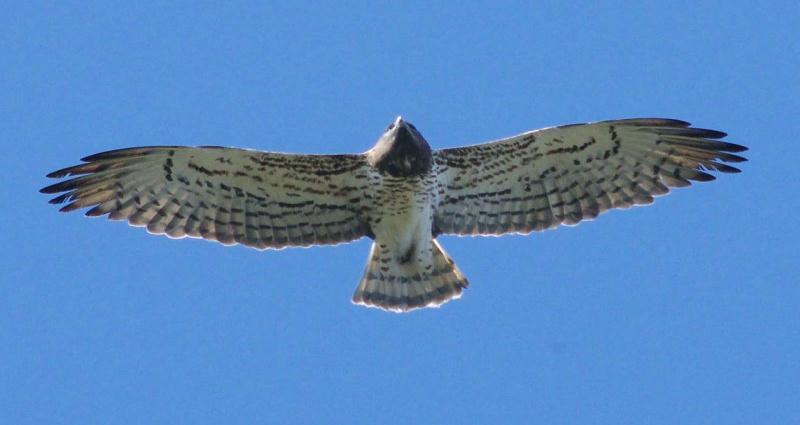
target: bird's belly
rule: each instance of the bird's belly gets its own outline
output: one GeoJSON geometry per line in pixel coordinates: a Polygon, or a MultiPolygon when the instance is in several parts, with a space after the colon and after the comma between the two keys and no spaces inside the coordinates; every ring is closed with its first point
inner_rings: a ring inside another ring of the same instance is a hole
{"type": "Polygon", "coordinates": [[[421,237],[431,238],[430,206],[420,207],[410,206],[403,210],[397,210],[392,213],[382,216],[377,224],[373,225],[373,231],[377,241],[389,244],[400,250],[405,250],[417,240],[421,237]]]}
{"type": "Polygon", "coordinates": [[[399,190],[390,192],[382,200],[381,214],[374,219],[371,226],[377,242],[390,246],[394,249],[403,252],[416,245],[423,240],[430,240],[432,235],[431,210],[431,201],[428,190],[418,187],[411,187],[410,190],[399,190]]]}

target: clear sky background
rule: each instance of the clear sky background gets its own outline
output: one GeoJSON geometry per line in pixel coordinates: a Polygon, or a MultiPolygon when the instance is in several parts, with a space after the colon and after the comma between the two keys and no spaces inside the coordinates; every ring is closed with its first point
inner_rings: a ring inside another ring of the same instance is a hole
{"type": "Polygon", "coordinates": [[[271,3],[15,2],[0,10],[0,129],[3,213],[0,252],[0,423],[135,423],[482,423],[800,424],[800,291],[797,216],[800,96],[800,6],[795,2],[555,2],[430,2],[271,3]],[[43,175],[97,151],[140,145],[223,145],[311,153],[364,152],[399,113],[417,125],[434,148],[476,143],[544,126],[625,117],[672,117],[731,133],[728,140],[751,147],[742,173],[677,191],[649,207],[612,212],[573,228],[505,238],[440,238],[471,283],[462,300],[401,316],[349,304],[367,259],[368,239],[344,246],[264,252],[194,240],[169,240],[117,222],[58,213],[37,190],[50,182],[43,175]]]}

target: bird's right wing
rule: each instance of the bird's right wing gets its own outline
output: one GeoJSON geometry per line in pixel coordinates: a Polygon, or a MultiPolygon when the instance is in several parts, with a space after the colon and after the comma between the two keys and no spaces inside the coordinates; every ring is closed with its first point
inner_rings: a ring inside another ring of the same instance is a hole
{"type": "Polygon", "coordinates": [[[495,235],[506,233],[527,233],[590,219],[607,210],[651,203],[654,197],[668,192],[670,187],[689,186],[690,180],[706,181],[715,179],[706,169],[727,173],[740,171],[724,163],[745,161],[743,157],[730,153],[747,150],[742,146],[717,140],[725,136],[722,132],[691,127],[688,122],[656,118],[619,120],[547,128],[484,144],[434,151],[434,159],[439,181],[440,202],[434,215],[434,234],[495,235]]]}
{"type": "Polygon", "coordinates": [[[187,236],[219,241],[224,244],[241,244],[262,249],[337,243],[355,240],[371,233],[364,218],[371,206],[364,191],[369,181],[369,170],[363,155],[303,155],[283,154],[231,148],[203,147],[155,146],[124,149],[101,153],[84,158],[85,163],[53,172],[47,176],[54,178],[77,176],[41,189],[43,193],[62,193],[50,203],[69,202],[61,211],[92,207],[85,215],[92,216],[108,215],[112,220],[126,220],[133,226],[146,226],[149,232],[177,238],[187,236]]]}

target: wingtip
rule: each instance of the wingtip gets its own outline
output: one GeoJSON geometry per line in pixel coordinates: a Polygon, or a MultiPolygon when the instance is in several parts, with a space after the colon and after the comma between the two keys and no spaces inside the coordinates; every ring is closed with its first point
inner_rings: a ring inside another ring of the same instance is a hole
{"type": "Polygon", "coordinates": [[[80,158],[82,162],[93,162],[95,161],[123,156],[132,151],[140,149],[138,148],[122,148],[120,149],[116,149],[100,152],[80,158]]]}
{"type": "Polygon", "coordinates": [[[741,171],[739,168],[735,167],[722,163],[718,162],[713,162],[715,163],[711,164],[715,170],[723,173],[740,173],[741,171]]]}
{"type": "MultiPolygon", "coordinates": [[[[750,149],[746,146],[727,142],[729,150],[727,151],[732,152],[744,152],[749,150],[750,149]]],[[[746,161],[748,159],[744,158],[745,162],[746,161]]]]}
{"type": "Polygon", "coordinates": [[[691,126],[691,123],[683,120],[668,118],[651,117],[647,118],[634,118],[604,121],[610,123],[616,123],[624,125],[644,126],[665,127],[679,127],[686,128],[691,126]]]}
{"type": "Polygon", "coordinates": [[[665,118],[653,118],[653,120],[656,120],[663,121],[665,125],[672,125],[682,127],[691,127],[691,123],[687,121],[677,119],[665,118]]]}
{"type": "Polygon", "coordinates": [[[58,185],[61,183],[57,183],[55,184],[49,185],[38,190],[40,191],[37,192],[44,194],[53,194],[62,191],[58,189],[58,185]]]}
{"type": "Polygon", "coordinates": [[[695,175],[690,177],[689,179],[692,180],[702,182],[706,182],[713,181],[717,179],[716,176],[701,171],[697,171],[695,175]]]}
{"type": "Polygon", "coordinates": [[[686,130],[693,132],[692,136],[696,137],[700,137],[710,139],[721,139],[729,135],[725,132],[717,130],[702,128],[691,127],[686,130]]]}
{"type": "Polygon", "coordinates": [[[67,167],[69,168],[64,168],[51,172],[46,175],[47,178],[60,178],[66,176],[68,173],[68,169],[72,167],[67,167]]]}
{"type": "Polygon", "coordinates": [[[59,211],[64,213],[73,211],[79,208],[73,203],[71,203],[61,208],[60,207],[59,211]]]}

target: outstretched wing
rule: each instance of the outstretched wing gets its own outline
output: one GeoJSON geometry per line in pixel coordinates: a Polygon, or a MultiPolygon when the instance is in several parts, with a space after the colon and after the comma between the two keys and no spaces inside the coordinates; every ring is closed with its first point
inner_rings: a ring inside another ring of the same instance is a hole
{"type": "Polygon", "coordinates": [[[745,151],[746,147],[717,140],[726,136],[723,132],[690,127],[688,122],[666,119],[628,119],[546,128],[485,144],[434,151],[435,163],[439,173],[440,201],[434,217],[435,233],[466,235],[495,235],[512,232],[523,233],[551,228],[561,224],[573,225],[583,220],[592,219],[606,210],[653,203],[653,196],[666,194],[670,187],[690,186],[690,181],[711,181],[715,177],[703,171],[713,170],[732,174],[741,171],[723,162],[743,162],[746,158],[730,153],[745,151]]]}
{"type": "Polygon", "coordinates": [[[133,226],[146,226],[149,233],[164,234],[176,238],[187,236],[215,240],[225,244],[239,243],[262,249],[337,243],[355,240],[369,233],[369,227],[363,218],[369,208],[361,193],[367,182],[367,165],[363,155],[297,155],[272,153],[230,148],[161,146],[157,147],[141,147],[104,152],[84,158],[85,163],[53,172],[48,177],[78,176],[41,189],[43,193],[62,193],[50,203],[70,202],[60,210],[70,211],[85,207],[93,207],[85,213],[89,216],[109,215],[112,220],[126,220],[133,226]]]}

